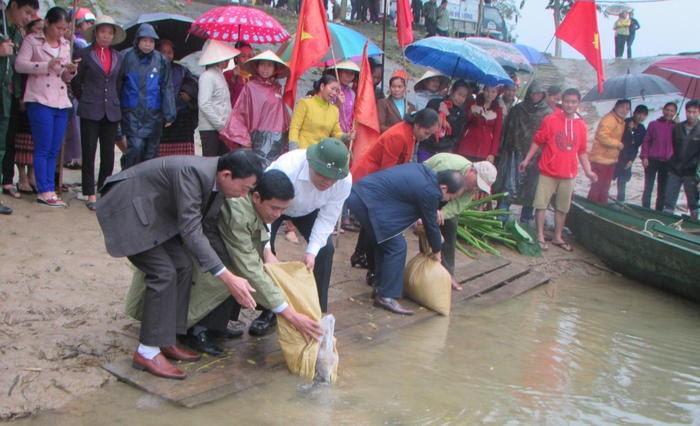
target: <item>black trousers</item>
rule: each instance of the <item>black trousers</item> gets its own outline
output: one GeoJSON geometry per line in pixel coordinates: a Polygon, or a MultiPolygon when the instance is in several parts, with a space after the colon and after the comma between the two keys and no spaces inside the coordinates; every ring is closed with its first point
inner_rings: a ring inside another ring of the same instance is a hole
{"type": "Polygon", "coordinates": [[[178,235],[162,244],[146,251],[127,257],[139,270],[145,273],[145,291],[143,311],[139,342],[145,345],[161,347],[175,345],[176,341],[176,334],[186,334],[187,316],[192,280],[192,263],[178,235]]]}
{"type": "MultiPolygon", "coordinates": [[[[334,248],[331,236],[329,236],[325,246],[317,254],[313,273],[316,282],[319,298],[320,306],[323,313],[327,312],[328,291],[330,282],[334,252],[334,248]]],[[[277,232],[283,221],[289,220],[294,224],[308,243],[318,213],[318,209],[311,213],[307,215],[299,217],[291,217],[283,215],[274,222],[271,226],[271,237],[270,242],[273,253],[276,253],[275,248],[275,241],[277,232]]]]}
{"type": "Polygon", "coordinates": [[[242,306],[231,296],[211,311],[193,326],[194,329],[199,329],[214,330],[223,332],[227,329],[229,320],[237,320],[242,306]]]}
{"type": "Polygon", "coordinates": [[[650,208],[652,194],[655,180],[657,181],[657,194],[655,206],[655,209],[659,211],[663,210],[667,183],[669,171],[669,163],[670,162],[652,159],[648,159],[648,165],[644,171],[644,186],[642,198],[642,207],[650,208]]]}
{"type": "Polygon", "coordinates": [[[19,110],[19,100],[13,96],[12,96],[10,113],[7,130],[6,137],[5,154],[2,161],[2,185],[10,185],[14,182],[15,162],[15,141],[17,125],[17,121],[19,110]]]}
{"type": "Polygon", "coordinates": [[[215,130],[205,130],[199,132],[202,146],[202,155],[205,157],[211,157],[220,156],[225,154],[230,151],[227,146],[219,139],[219,132],[215,130]]]}
{"type": "Polygon", "coordinates": [[[98,121],[82,118],[80,120],[82,159],[82,193],[85,195],[95,195],[95,158],[98,141],[100,146],[100,163],[97,182],[97,188],[102,186],[107,177],[111,176],[114,166],[114,148],[119,122],[111,122],[105,117],[98,121]]]}

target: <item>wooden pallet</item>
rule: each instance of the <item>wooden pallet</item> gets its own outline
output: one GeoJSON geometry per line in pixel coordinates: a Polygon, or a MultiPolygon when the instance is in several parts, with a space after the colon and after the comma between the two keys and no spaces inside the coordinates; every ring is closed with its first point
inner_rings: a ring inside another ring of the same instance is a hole
{"type": "MultiPolygon", "coordinates": [[[[279,374],[283,374],[286,366],[278,346],[276,335],[272,334],[261,338],[256,338],[246,335],[241,339],[226,343],[227,356],[219,358],[206,357],[195,363],[179,363],[178,367],[189,373],[185,381],[177,381],[159,378],[132,368],[130,359],[123,359],[102,366],[124,382],[184,406],[191,407],[270,382],[279,374]]],[[[370,297],[370,288],[366,287],[359,294],[331,303],[328,310],[336,316],[335,334],[341,355],[359,351],[363,345],[388,337],[394,330],[438,316],[433,312],[416,305],[409,300],[401,300],[404,305],[417,311],[414,316],[401,316],[373,307],[370,297]]],[[[527,266],[517,264],[496,256],[485,256],[476,261],[461,263],[454,272],[465,288],[461,291],[452,293],[453,307],[477,296],[481,296],[481,301],[496,302],[510,298],[549,281],[544,274],[530,270],[527,266]]]]}

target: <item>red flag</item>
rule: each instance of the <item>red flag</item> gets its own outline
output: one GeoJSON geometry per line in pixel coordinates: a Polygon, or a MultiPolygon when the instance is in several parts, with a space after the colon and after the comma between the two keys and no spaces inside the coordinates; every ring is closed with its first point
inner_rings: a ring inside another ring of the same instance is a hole
{"type": "Polygon", "coordinates": [[[321,59],[327,52],[331,44],[331,38],[328,29],[324,6],[321,0],[304,0],[301,7],[295,40],[290,62],[290,75],[286,82],[283,99],[293,109],[296,95],[297,82],[300,76],[321,59]]]}
{"type": "Polygon", "coordinates": [[[401,47],[405,47],[414,41],[414,36],[412,27],[413,21],[413,17],[410,5],[408,0],[397,0],[397,30],[398,42],[401,47]]]}
{"type": "Polygon", "coordinates": [[[603,88],[603,83],[605,79],[600,42],[600,36],[598,28],[595,0],[577,0],[574,4],[557,30],[555,34],[558,38],[566,42],[583,55],[589,63],[593,66],[597,73],[598,81],[598,92],[602,94],[603,88]]]}
{"type": "Polygon", "coordinates": [[[351,159],[359,159],[365,151],[375,143],[380,134],[380,130],[374,86],[371,69],[367,55],[368,41],[366,41],[364,47],[359,78],[359,82],[353,112],[355,132],[355,138],[351,146],[351,159]]]}

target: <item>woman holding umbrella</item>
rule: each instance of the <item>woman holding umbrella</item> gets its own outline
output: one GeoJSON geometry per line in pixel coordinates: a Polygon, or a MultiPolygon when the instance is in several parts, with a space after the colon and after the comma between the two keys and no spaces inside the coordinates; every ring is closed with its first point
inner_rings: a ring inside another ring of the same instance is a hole
{"type": "Polygon", "coordinates": [[[290,116],[286,106],[281,97],[282,88],[277,80],[288,76],[289,68],[273,51],[267,50],[239,66],[251,75],[248,82],[244,87],[238,98],[226,125],[220,134],[221,138],[245,147],[250,147],[263,161],[265,168],[287,150],[287,133],[289,129],[290,116]]]}
{"type": "Polygon", "coordinates": [[[76,56],[80,59],[77,76],[71,83],[74,95],[79,100],[77,114],[80,118],[80,127],[82,158],[82,193],[87,197],[86,204],[89,209],[94,211],[96,206],[95,181],[95,157],[98,141],[100,145],[100,163],[97,184],[99,188],[112,173],[114,164],[114,143],[117,138],[117,130],[122,117],[119,99],[118,83],[121,79],[121,72],[123,57],[112,46],[123,41],[126,35],[124,31],[111,16],[103,15],[95,21],[95,25],[86,30],[84,36],[91,45],[79,51],[76,56]]]}

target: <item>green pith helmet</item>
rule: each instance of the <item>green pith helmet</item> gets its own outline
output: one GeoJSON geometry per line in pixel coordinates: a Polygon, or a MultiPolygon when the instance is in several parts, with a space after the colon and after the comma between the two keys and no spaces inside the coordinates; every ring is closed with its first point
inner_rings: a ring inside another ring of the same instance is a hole
{"type": "Polygon", "coordinates": [[[315,172],[327,178],[339,180],[345,178],[348,174],[349,152],[344,143],[337,139],[333,138],[325,138],[317,144],[312,145],[307,148],[306,154],[308,162],[315,172]]]}

